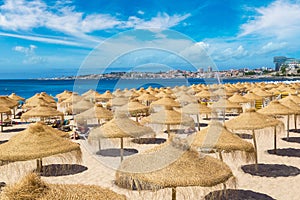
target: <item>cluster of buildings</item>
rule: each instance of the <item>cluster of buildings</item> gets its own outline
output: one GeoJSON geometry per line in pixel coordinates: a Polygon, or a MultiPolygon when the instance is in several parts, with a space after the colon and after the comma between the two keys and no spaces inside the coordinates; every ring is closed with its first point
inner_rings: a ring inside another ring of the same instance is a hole
{"type": "Polygon", "coordinates": [[[297,70],[300,68],[300,59],[290,58],[288,58],[284,56],[278,56],[274,57],[273,61],[275,65],[275,71],[280,71],[284,68],[287,71],[294,74],[298,74],[297,70]]]}

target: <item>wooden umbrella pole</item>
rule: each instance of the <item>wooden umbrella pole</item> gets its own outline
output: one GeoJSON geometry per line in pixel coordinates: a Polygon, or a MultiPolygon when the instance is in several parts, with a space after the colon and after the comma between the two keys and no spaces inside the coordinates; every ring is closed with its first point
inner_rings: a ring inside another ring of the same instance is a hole
{"type": "Polygon", "coordinates": [[[296,132],[297,130],[297,114],[294,114],[294,125],[296,132]]]}
{"type": "Polygon", "coordinates": [[[120,140],[121,138],[121,149],[120,149],[121,163],[123,160],[123,156],[124,152],[123,145],[123,139],[121,136],[120,140]]]}
{"type": "Polygon", "coordinates": [[[99,138],[98,142],[99,154],[101,150],[101,140],[99,138]]]}
{"type": "Polygon", "coordinates": [[[139,122],[138,117],[138,115],[136,115],[136,122],[139,122]]]}
{"type": "Polygon", "coordinates": [[[1,132],[3,132],[3,113],[1,113],[1,132]]]}
{"type": "Polygon", "coordinates": [[[257,167],[258,161],[258,156],[257,145],[256,141],[255,132],[256,131],[252,130],[253,141],[255,150],[255,163],[257,167]]]}
{"type": "Polygon", "coordinates": [[[221,150],[218,151],[220,160],[223,161],[223,158],[221,150]]]}
{"type": "Polygon", "coordinates": [[[42,174],[43,170],[42,158],[39,159],[40,165],[40,171],[42,174]]]}
{"type": "Polygon", "coordinates": [[[36,161],[37,165],[37,169],[36,170],[38,174],[39,174],[41,170],[40,169],[40,163],[38,158],[36,161]]]}
{"type": "Polygon", "coordinates": [[[287,115],[287,140],[289,140],[289,115],[287,115]]]}
{"type": "Polygon", "coordinates": [[[167,129],[168,137],[170,137],[170,124],[167,124],[167,129]]]}
{"type": "Polygon", "coordinates": [[[277,147],[277,136],[276,125],[274,128],[274,151],[276,155],[277,147]]]}
{"type": "Polygon", "coordinates": [[[198,129],[199,132],[200,130],[200,124],[199,119],[199,115],[198,114],[196,115],[197,119],[198,129]]]}
{"type": "Polygon", "coordinates": [[[176,187],[172,187],[172,200],[176,200],[176,187]]]}

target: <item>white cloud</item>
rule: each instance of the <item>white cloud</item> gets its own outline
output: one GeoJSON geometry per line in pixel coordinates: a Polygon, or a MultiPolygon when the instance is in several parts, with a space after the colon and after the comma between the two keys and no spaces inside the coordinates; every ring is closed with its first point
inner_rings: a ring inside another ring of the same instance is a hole
{"type": "Polygon", "coordinates": [[[212,57],[217,61],[225,61],[233,59],[240,59],[249,55],[249,52],[243,48],[242,44],[235,49],[230,47],[223,50],[224,51],[217,52],[213,52],[213,53],[212,57]]]}
{"type": "Polygon", "coordinates": [[[251,20],[241,26],[241,32],[240,36],[244,36],[252,34],[256,34],[269,37],[274,36],[280,39],[283,39],[291,37],[297,37],[300,33],[300,4],[282,0],[278,0],[265,7],[258,8],[256,9],[257,15],[251,20]]]}
{"type": "Polygon", "coordinates": [[[140,9],[137,13],[141,15],[144,15],[145,13],[145,12],[141,10],[140,9]]]}
{"type": "Polygon", "coordinates": [[[282,42],[278,43],[268,42],[268,43],[263,46],[262,46],[261,50],[258,51],[259,54],[266,53],[274,52],[275,51],[280,50],[288,45],[287,44],[286,42],[282,42]]]}
{"type": "Polygon", "coordinates": [[[36,48],[37,50],[37,46],[31,44],[27,47],[21,46],[17,46],[13,47],[13,50],[17,52],[19,52],[25,55],[25,59],[24,57],[23,62],[25,64],[35,64],[40,63],[45,61],[46,60],[41,57],[36,55],[35,50],[36,48]]]}
{"type": "MultiPolygon", "coordinates": [[[[0,6],[0,28],[7,31],[21,31],[34,32],[35,28],[43,27],[54,31],[63,33],[70,36],[83,39],[90,41],[99,42],[99,40],[89,34],[95,31],[102,30],[107,30],[115,28],[117,29],[138,28],[153,28],[166,29],[177,25],[191,15],[188,14],[182,15],[177,14],[170,16],[166,13],[158,13],[158,15],[147,20],[133,16],[129,17],[128,20],[121,20],[109,14],[103,14],[99,13],[93,14],[84,14],[86,13],[76,11],[75,7],[70,5],[70,1],[65,2],[61,1],[57,1],[53,6],[49,6],[44,2],[40,0],[27,1],[25,0],[4,0],[4,4],[0,6]]],[[[138,14],[144,14],[144,11],[139,11],[138,14]]]]}
{"type": "Polygon", "coordinates": [[[127,22],[123,25],[124,27],[140,29],[167,29],[171,27],[175,26],[189,17],[190,17],[190,14],[180,15],[176,14],[171,16],[166,13],[158,13],[156,17],[154,17],[147,21],[143,19],[139,18],[135,16],[130,16],[127,22]]]}

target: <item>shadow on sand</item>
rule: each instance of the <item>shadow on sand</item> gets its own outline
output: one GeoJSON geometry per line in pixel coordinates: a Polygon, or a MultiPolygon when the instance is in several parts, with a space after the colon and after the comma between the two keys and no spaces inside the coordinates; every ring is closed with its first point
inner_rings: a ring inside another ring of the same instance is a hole
{"type": "Polygon", "coordinates": [[[280,156],[295,157],[300,157],[300,149],[289,148],[286,148],[282,149],[277,149],[276,154],[273,149],[271,150],[266,151],[270,154],[272,154],[280,156]]]}
{"type": "Polygon", "coordinates": [[[4,182],[0,182],[0,193],[2,191],[2,187],[5,187],[6,185],[6,183],[4,182]]]}
{"type": "Polygon", "coordinates": [[[5,143],[9,141],[7,140],[2,140],[1,142],[0,140],[0,145],[5,143]]]}
{"type": "Polygon", "coordinates": [[[236,133],[236,135],[243,139],[253,139],[253,136],[251,134],[241,133],[236,133]]]}
{"type": "Polygon", "coordinates": [[[258,164],[257,166],[257,170],[255,164],[251,164],[249,165],[245,165],[240,168],[246,173],[248,173],[254,176],[269,177],[274,177],[274,178],[278,177],[282,177],[297,176],[299,173],[300,175],[300,169],[296,167],[284,165],[282,164],[258,164]]]}
{"type": "Polygon", "coordinates": [[[289,139],[285,138],[283,138],[281,139],[287,142],[298,143],[300,143],[300,137],[289,137],[289,139]]]}
{"type": "Polygon", "coordinates": [[[167,139],[161,138],[137,138],[130,140],[134,143],[139,144],[161,144],[167,141],[165,140],[167,139]]]}
{"type": "Polygon", "coordinates": [[[300,129],[289,129],[290,132],[299,133],[300,133],[300,129]]]}
{"type": "MultiPolygon", "coordinates": [[[[120,157],[120,149],[118,148],[119,149],[113,148],[109,148],[111,149],[104,149],[97,152],[95,153],[98,155],[100,155],[106,157],[120,157]]],[[[138,150],[131,148],[124,148],[123,156],[128,156],[133,155],[139,152],[138,151],[138,150]]]]}
{"type": "Polygon", "coordinates": [[[87,170],[88,168],[84,166],[76,164],[50,164],[52,165],[47,165],[43,166],[43,171],[41,174],[41,176],[49,177],[52,176],[61,176],[72,175],[80,173],[87,170]]]}
{"type": "Polygon", "coordinates": [[[4,129],[3,132],[4,133],[19,132],[25,130],[25,128],[13,128],[11,129],[4,129]]]}
{"type": "Polygon", "coordinates": [[[207,195],[205,196],[205,200],[274,200],[273,198],[265,194],[260,193],[249,190],[242,190],[229,189],[225,190],[220,190],[211,192],[207,195]]]}

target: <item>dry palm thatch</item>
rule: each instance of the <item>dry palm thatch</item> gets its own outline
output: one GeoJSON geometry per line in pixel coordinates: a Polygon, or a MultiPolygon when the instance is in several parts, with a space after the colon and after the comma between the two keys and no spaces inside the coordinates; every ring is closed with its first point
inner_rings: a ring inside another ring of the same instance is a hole
{"type": "Polygon", "coordinates": [[[180,93],[182,94],[177,95],[179,94],[176,94],[177,98],[176,100],[182,104],[197,103],[197,98],[196,98],[193,96],[189,95],[185,93],[180,93]]]}
{"type": "Polygon", "coordinates": [[[276,117],[276,116],[281,115],[287,115],[287,139],[289,139],[289,121],[290,117],[289,115],[293,114],[297,114],[298,111],[289,108],[281,104],[278,100],[274,100],[267,106],[259,110],[258,112],[264,114],[276,117]]]}
{"type": "Polygon", "coordinates": [[[273,94],[259,88],[254,88],[252,91],[253,93],[261,97],[267,98],[268,97],[272,97],[273,95],[273,94]]]}
{"type": "Polygon", "coordinates": [[[116,89],[113,93],[114,96],[120,96],[124,95],[124,92],[120,89],[116,89]]]}
{"type": "Polygon", "coordinates": [[[77,103],[78,102],[83,100],[85,98],[76,93],[72,93],[72,95],[70,96],[65,100],[61,102],[61,106],[66,106],[77,103]]]}
{"type": "Polygon", "coordinates": [[[214,93],[207,91],[209,90],[204,90],[194,95],[198,98],[203,98],[208,99],[215,96],[215,94],[212,94],[214,93]]]}
{"type": "Polygon", "coordinates": [[[247,91],[249,92],[242,97],[244,97],[252,101],[258,101],[263,100],[263,97],[257,95],[250,91],[247,91]]]}
{"type": "Polygon", "coordinates": [[[294,122],[295,130],[297,130],[297,115],[299,115],[300,113],[300,108],[299,104],[295,103],[294,101],[289,98],[286,98],[279,100],[280,103],[287,107],[291,109],[295,112],[294,117],[294,122]]]}
{"type": "Polygon", "coordinates": [[[97,97],[97,101],[107,101],[113,98],[115,96],[108,90],[104,93],[99,95],[101,96],[97,97]]]}
{"type": "Polygon", "coordinates": [[[127,198],[123,195],[120,195],[108,189],[102,188],[98,186],[92,185],[68,184],[70,185],[64,184],[49,184],[41,180],[39,176],[33,173],[26,176],[16,183],[10,186],[6,186],[0,196],[1,199],[6,200],[12,200],[10,199],[19,200],[37,200],[60,199],[71,199],[76,200],[74,199],[96,200],[94,199],[101,200],[113,199],[116,200],[124,200],[127,198]]]}
{"type": "Polygon", "coordinates": [[[150,102],[158,100],[158,98],[153,95],[152,96],[149,92],[145,92],[147,93],[144,93],[138,97],[136,98],[140,101],[144,101],[148,103],[147,104],[148,106],[150,102]]]}
{"type": "Polygon", "coordinates": [[[31,118],[38,117],[44,119],[44,118],[57,116],[63,118],[64,114],[61,112],[53,108],[46,105],[39,105],[28,111],[21,116],[22,117],[20,118],[25,120],[31,118]]]}
{"type": "Polygon", "coordinates": [[[251,101],[251,100],[248,99],[242,96],[237,93],[236,93],[231,97],[227,99],[230,101],[236,103],[247,103],[251,101]]]}
{"type": "Polygon", "coordinates": [[[151,103],[150,106],[156,106],[154,105],[164,106],[177,107],[181,107],[180,103],[174,100],[169,96],[167,96],[165,95],[164,97],[158,100],[151,103]]]}
{"type": "Polygon", "coordinates": [[[89,101],[85,100],[82,100],[76,103],[71,105],[72,111],[73,114],[77,114],[85,111],[89,109],[94,107],[94,104],[89,101]]]}
{"type": "MultiPolygon", "coordinates": [[[[1,123],[3,122],[3,113],[10,114],[11,113],[11,109],[8,107],[7,107],[0,105],[0,115],[1,123]]],[[[0,129],[2,133],[3,131],[3,126],[1,125],[1,129],[0,129]]]]}
{"type": "Polygon", "coordinates": [[[41,123],[32,124],[25,130],[12,137],[9,141],[1,145],[0,146],[0,160],[3,161],[13,162],[18,161],[24,161],[38,159],[39,161],[38,163],[37,161],[38,171],[42,170],[41,169],[41,159],[47,157],[58,155],[69,159],[74,158],[79,162],[81,161],[81,150],[79,144],[72,142],[60,137],[56,134],[53,133],[53,130],[49,130],[48,126],[41,123]]]}
{"type": "Polygon", "coordinates": [[[116,110],[123,112],[128,112],[131,116],[136,117],[137,117],[141,115],[148,115],[149,111],[149,107],[144,105],[140,103],[136,100],[133,100],[131,101],[127,104],[126,104],[116,110]]]}
{"type": "Polygon", "coordinates": [[[91,130],[90,134],[89,135],[88,140],[91,144],[94,141],[98,141],[99,146],[100,148],[100,139],[103,138],[120,138],[121,140],[121,147],[120,151],[121,155],[121,162],[123,159],[123,138],[126,137],[140,137],[147,134],[154,134],[153,130],[149,127],[146,127],[137,122],[134,121],[130,119],[123,113],[117,113],[113,119],[102,126],[91,130]]]}
{"type": "Polygon", "coordinates": [[[85,97],[83,98],[86,100],[95,102],[97,98],[101,97],[100,96],[100,95],[97,91],[91,90],[90,90],[81,96],[85,97]]]}
{"type": "Polygon", "coordinates": [[[240,105],[237,103],[232,102],[226,99],[221,98],[221,99],[216,102],[212,104],[212,108],[217,109],[224,109],[228,110],[235,109],[241,110],[242,109],[241,105],[240,105]]]}
{"type": "Polygon", "coordinates": [[[67,99],[71,96],[72,96],[72,92],[71,91],[63,90],[65,91],[61,93],[56,95],[56,97],[58,100],[58,102],[61,102],[67,99]]]}
{"type": "Polygon", "coordinates": [[[17,106],[19,104],[18,101],[16,101],[12,99],[7,96],[0,96],[0,105],[11,108],[13,108],[17,106]]]}
{"type": "Polygon", "coordinates": [[[170,125],[186,125],[192,127],[194,127],[194,122],[193,118],[192,118],[174,110],[173,109],[172,107],[166,106],[165,109],[160,110],[158,113],[154,113],[149,116],[142,119],[141,122],[142,123],[162,124],[167,125],[167,130],[169,134],[170,131],[170,125]]]}
{"type": "Polygon", "coordinates": [[[135,155],[123,161],[116,173],[116,178],[115,182],[118,186],[129,189],[148,190],[156,190],[164,188],[172,188],[172,199],[176,199],[176,187],[185,187],[194,186],[211,187],[229,181],[234,182],[234,177],[229,167],[221,161],[209,156],[199,156],[198,152],[191,150],[186,150],[178,143],[168,142],[158,146],[150,151],[141,154],[135,155]]]}
{"type": "Polygon", "coordinates": [[[232,153],[241,152],[247,162],[255,159],[255,151],[254,146],[250,143],[245,141],[225,128],[220,122],[212,122],[208,127],[188,137],[191,142],[191,146],[202,151],[204,150],[206,152],[211,150],[219,152],[220,159],[222,160],[222,150],[226,153],[232,153]]]}
{"type": "Polygon", "coordinates": [[[108,104],[112,107],[122,106],[128,103],[129,102],[129,98],[121,95],[122,96],[115,97],[109,100],[107,104],[108,104]]]}
{"type": "Polygon", "coordinates": [[[285,99],[290,99],[294,101],[295,103],[300,104],[300,97],[296,95],[290,95],[284,98],[285,99]]]}
{"type": "Polygon", "coordinates": [[[261,129],[269,127],[274,127],[274,148],[276,151],[276,140],[277,142],[276,135],[277,135],[276,130],[276,126],[282,126],[283,124],[282,122],[278,120],[263,114],[258,113],[253,109],[248,109],[250,110],[246,110],[246,112],[226,122],[225,123],[225,127],[232,130],[251,130],[252,132],[254,145],[256,153],[256,163],[258,162],[257,153],[256,139],[255,134],[255,130],[261,129]]]}
{"type": "Polygon", "coordinates": [[[103,119],[105,120],[109,120],[113,118],[113,113],[105,108],[100,104],[96,104],[94,107],[75,116],[75,120],[79,121],[82,120],[95,119],[95,118],[99,120],[103,119]]]}
{"type": "Polygon", "coordinates": [[[41,96],[49,102],[52,103],[56,103],[56,102],[53,97],[49,95],[45,92],[41,92],[40,95],[41,96]]]}
{"type": "Polygon", "coordinates": [[[46,105],[50,107],[54,108],[58,107],[56,105],[56,103],[52,103],[48,101],[43,97],[39,95],[35,96],[31,97],[31,98],[26,100],[26,102],[23,106],[23,108],[30,109],[31,109],[40,105],[46,105]]]}
{"type": "Polygon", "coordinates": [[[16,101],[23,101],[26,99],[22,97],[15,94],[16,93],[11,93],[13,94],[9,95],[9,99],[10,98],[16,101]]]}

